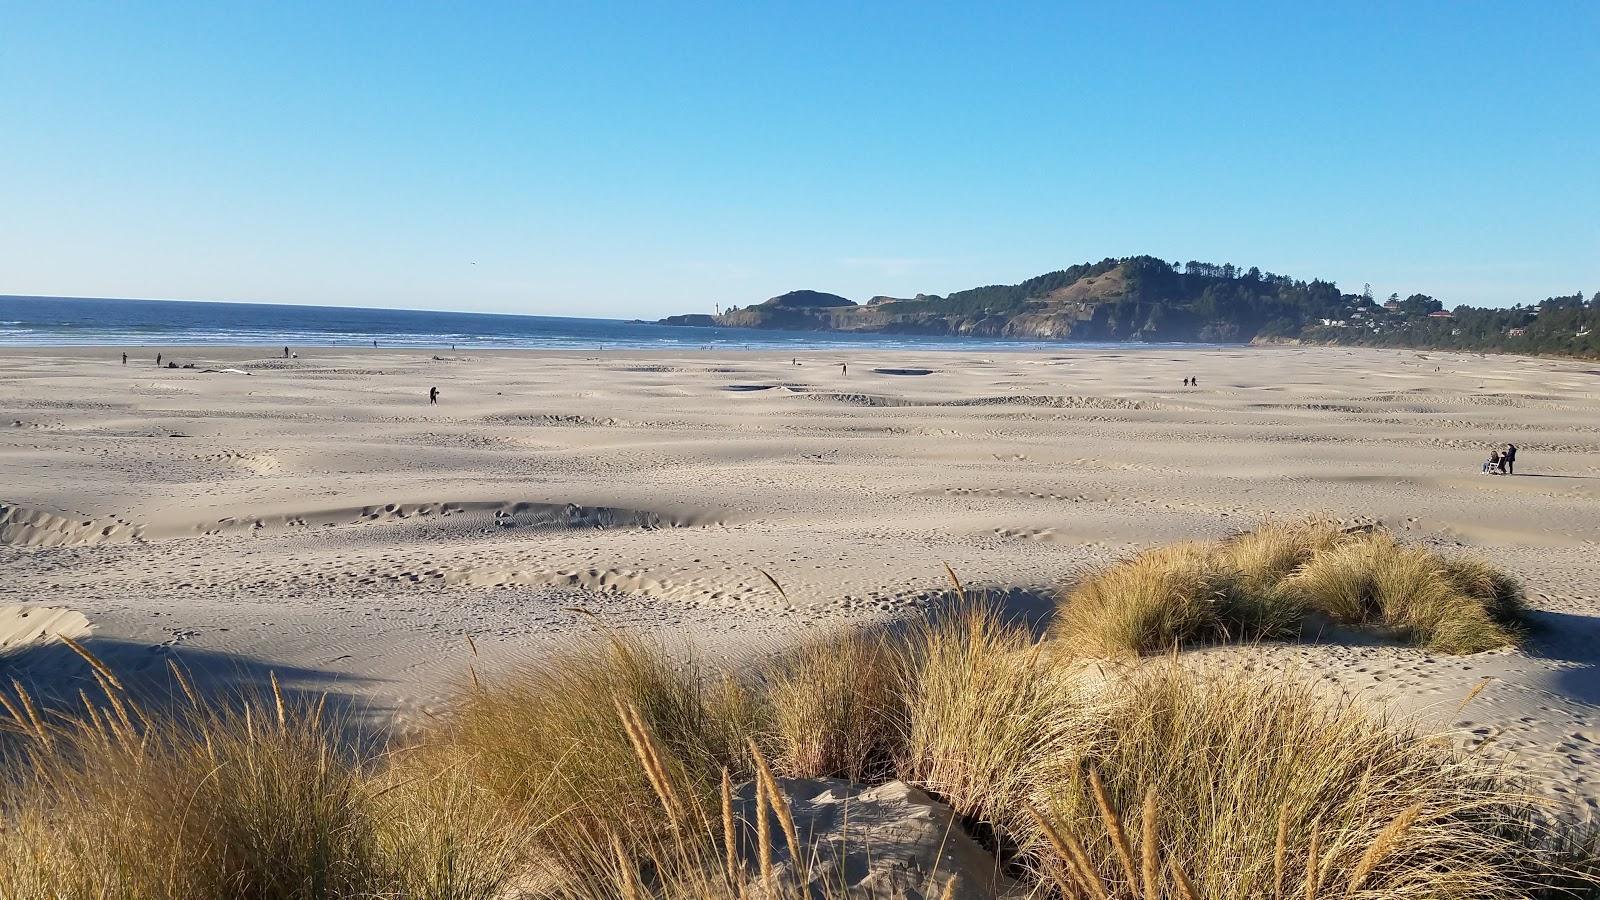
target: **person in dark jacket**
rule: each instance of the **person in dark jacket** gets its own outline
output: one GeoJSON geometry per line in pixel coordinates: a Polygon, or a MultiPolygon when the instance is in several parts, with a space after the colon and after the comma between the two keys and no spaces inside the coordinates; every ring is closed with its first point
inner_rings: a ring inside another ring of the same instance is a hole
{"type": "Polygon", "coordinates": [[[1510,475],[1514,475],[1514,466],[1518,447],[1513,444],[1508,444],[1501,456],[1501,470],[1503,474],[1510,475]]]}
{"type": "Polygon", "coordinates": [[[436,405],[439,394],[439,389],[436,387],[430,387],[429,394],[429,401],[430,405],[436,405]]]}

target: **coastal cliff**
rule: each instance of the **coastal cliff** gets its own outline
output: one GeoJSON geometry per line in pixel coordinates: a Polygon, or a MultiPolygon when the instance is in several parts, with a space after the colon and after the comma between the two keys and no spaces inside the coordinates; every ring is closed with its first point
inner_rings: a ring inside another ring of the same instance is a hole
{"type": "MultiPolygon", "coordinates": [[[[659,323],[783,330],[967,336],[1030,339],[1217,341],[1247,339],[1236,326],[1173,314],[1170,304],[1160,297],[1148,295],[1143,257],[1081,265],[1012,285],[987,286],[942,296],[920,294],[912,298],[877,296],[863,305],[834,294],[808,290],[796,291],[745,307],[734,307],[718,315],[671,316],[659,323]]],[[[1164,271],[1168,264],[1154,260],[1164,271]]]]}
{"type": "Polygon", "coordinates": [[[1588,357],[1600,357],[1600,292],[1587,301],[1581,292],[1512,307],[1486,308],[1459,306],[1447,311],[1441,301],[1422,293],[1376,301],[1368,289],[1359,294],[1342,293],[1331,280],[1300,280],[1230,264],[1168,262],[1148,255],[1080,264],[1010,285],[987,285],[942,296],[919,294],[909,299],[877,295],[862,305],[838,295],[811,290],[796,291],[715,315],[680,315],[660,320],[661,324],[803,331],[850,332],[1047,340],[1345,345],[1481,350],[1588,357]]]}

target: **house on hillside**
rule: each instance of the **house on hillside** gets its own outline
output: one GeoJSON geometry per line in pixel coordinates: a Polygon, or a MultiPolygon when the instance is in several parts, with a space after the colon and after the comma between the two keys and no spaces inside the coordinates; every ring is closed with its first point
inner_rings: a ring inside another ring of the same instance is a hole
{"type": "Polygon", "coordinates": [[[1512,327],[1506,332],[1507,336],[1514,337],[1519,337],[1526,334],[1526,327],[1512,327]]]}
{"type": "Polygon", "coordinates": [[[1389,299],[1383,304],[1383,308],[1392,312],[1401,310],[1401,303],[1396,299],[1389,299]]]}
{"type": "Polygon", "coordinates": [[[1450,319],[1454,317],[1452,312],[1441,310],[1440,310],[1429,313],[1429,318],[1442,319],[1450,319]]]}

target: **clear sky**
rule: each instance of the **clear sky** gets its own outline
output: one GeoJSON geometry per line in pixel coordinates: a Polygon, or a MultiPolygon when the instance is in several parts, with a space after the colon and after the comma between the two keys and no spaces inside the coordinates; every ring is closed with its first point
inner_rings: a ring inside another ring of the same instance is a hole
{"type": "Polygon", "coordinates": [[[1010,282],[1086,260],[1142,253],[1236,264],[1405,295],[1420,290],[1454,303],[1505,304],[1600,288],[1600,2],[1080,4],[1060,3],[482,3],[22,3],[0,0],[0,293],[239,300],[629,317],[704,311],[806,287],[863,299],[1010,282]]]}

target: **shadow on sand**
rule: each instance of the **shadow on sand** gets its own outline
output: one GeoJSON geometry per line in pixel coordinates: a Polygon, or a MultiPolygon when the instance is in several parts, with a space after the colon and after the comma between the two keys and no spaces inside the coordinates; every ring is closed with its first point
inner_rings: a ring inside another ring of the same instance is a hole
{"type": "Polygon", "coordinates": [[[1530,616],[1532,627],[1523,651],[1531,657],[1565,663],[1571,666],[1555,676],[1556,687],[1562,694],[1588,704],[1600,704],[1600,617],[1561,612],[1535,611],[1530,616]]]}
{"type": "MultiPolygon", "coordinates": [[[[363,682],[350,676],[314,669],[270,664],[258,658],[206,650],[173,648],[111,638],[82,638],[80,644],[117,676],[127,696],[151,715],[191,705],[172,669],[182,670],[201,703],[215,709],[240,708],[248,701],[258,708],[270,708],[274,702],[271,678],[275,676],[286,707],[309,710],[321,704],[326,722],[343,745],[360,751],[383,744],[385,719],[373,710],[369,699],[349,690],[363,682]]],[[[30,643],[0,655],[0,690],[15,698],[17,687],[24,688],[45,715],[81,715],[85,700],[102,708],[107,701],[90,665],[67,645],[55,641],[30,643]]],[[[0,735],[0,760],[7,746],[0,735]]]]}
{"type": "MultiPolygon", "coordinates": [[[[1045,636],[1054,620],[1057,602],[1054,595],[1047,589],[978,584],[964,586],[965,606],[978,606],[993,611],[1002,622],[1026,626],[1036,638],[1045,636]]],[[[961,598],[954,589],[928,593],[918,612],[885,622],[881,626],[887,635],[902,635],[925,624],[937,623],[961,612],[964,607],[961,598]]]]}

